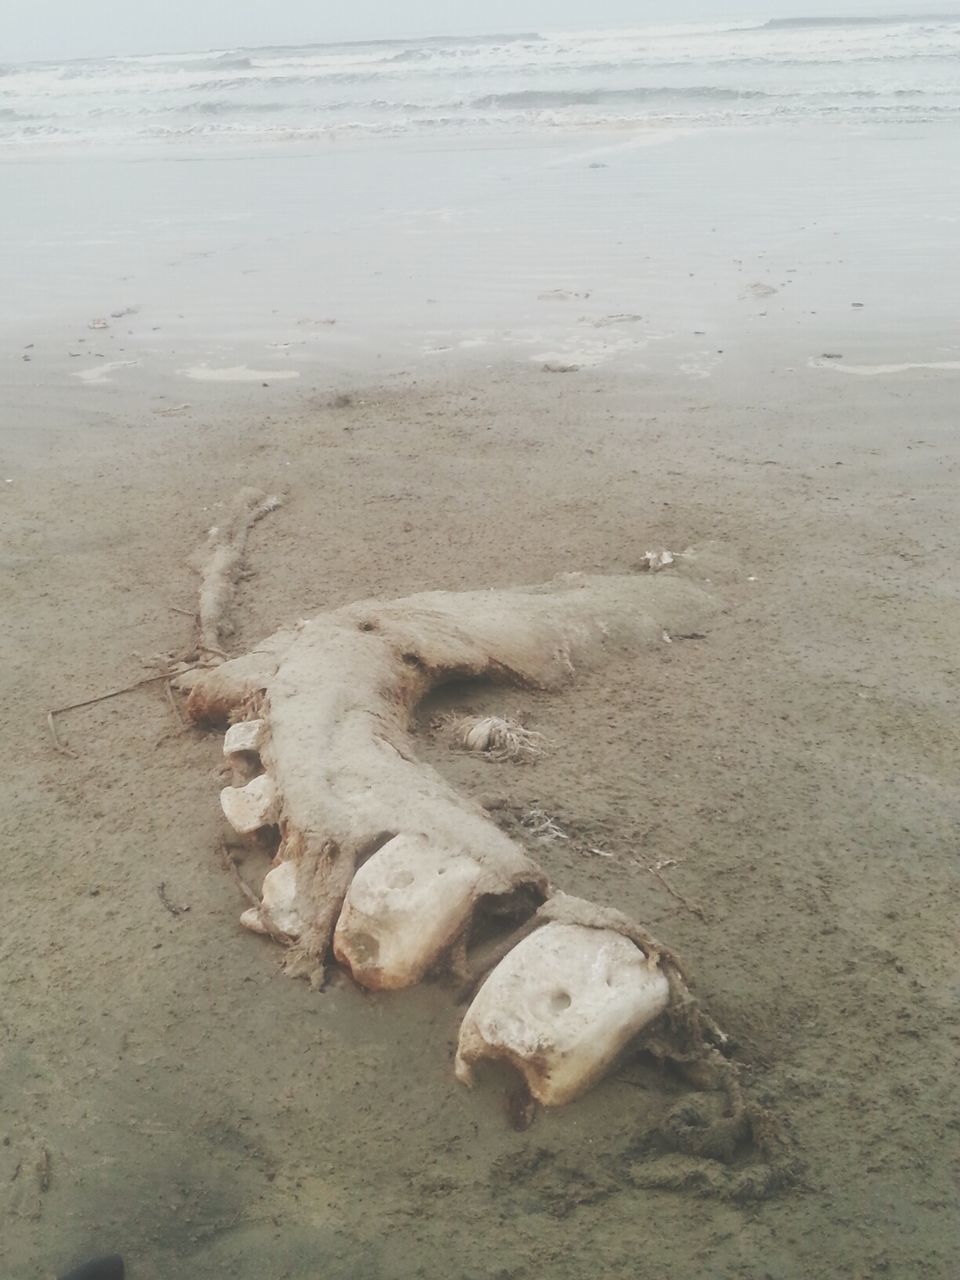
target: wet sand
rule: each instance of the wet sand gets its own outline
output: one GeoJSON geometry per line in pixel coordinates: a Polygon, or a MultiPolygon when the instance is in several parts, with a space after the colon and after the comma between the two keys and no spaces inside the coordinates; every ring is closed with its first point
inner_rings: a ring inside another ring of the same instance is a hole
{"type": "Polygon", "coordinates": [[[754,380],[769,368],[796,367],[829,356],[843,366],[952,364],[960,361],[955,319],[960,273],[956,244],[960,187],[952,125],[825,131],[821,126],[614,134],[329,147],[261,153],[186,151],[121,158],[82,153],[60,160],[0,160],[8,198],[0,208],[0,371],[9,358],[16,385],[82,389],[87,381],[216,406],[223,382],[291,379],[327,388],[382,381],[400,370],[431,378],[468,362],[480,370],[506,362],[557,363],[708,381],[715,375],[754,380]]]}
{"type": "Polygon", "coordinates": [[[960,630],[951,533],[957,519],[956,373],[940,369],[844,379],[805,365],[699,382],[658,372],[589,370],[560,378],[518,362],[353,383],[347,405],[317,385],[213,387],[204,403],[185,409],[166,383],[81,387],[51,378],[30,386],[9,377],[0,487],[4,611],[0,620],[7,758],[0,783],[4,872],[0,1269],[13,1280],[51,1274],[96,1251],[122,1250],[133,1279],[326,1276],[331,1280],[671,1275],[713,1277],[950,1277],[956,1273],[956,1008],[957,652],[960,630]],[[576,838],[530,845],[556,882],[630,912],[682,953],[703,1001],[734,1036],[751,1094],[780,1117],[805,1168],[800,1185],[751,1205],[641,1186],[652,1132],[681,1089],[646,1064],[629,1064],[580,1102],[514,1133],[497,1076],[466,1092],[450,1069],[459,1015],[451,989],[433,984],[403,995],[363,995],[341,978],[321,994],[280,974],[274,946],[239,929],[242,900],[217,859],[220,739],[180,728],[159,689],[146,687],[59,719],[75,760],[53,750],[45,711],[139,680],[144,657],[189,646],[195,583],[184,562],[223,501],[246,482],[284,493],[285,506],[252,533],[237,650],[291,618],[364,595],[538,581],[563,570],[628,570],[649,547],[715,543],[730,555],[730,577],[714,587],[723,607],[702,640],[678,641],[582,677],[561,696],[485,690],[463,698],[476,708],[523,710],[555,746],[536,767],[496,766],[448,753],[424,735],[422,751],[465,791],[500,801],[502,813],[545,809],[576,838]],[[657,864],[702,920],[646,869],[657,864]]]}

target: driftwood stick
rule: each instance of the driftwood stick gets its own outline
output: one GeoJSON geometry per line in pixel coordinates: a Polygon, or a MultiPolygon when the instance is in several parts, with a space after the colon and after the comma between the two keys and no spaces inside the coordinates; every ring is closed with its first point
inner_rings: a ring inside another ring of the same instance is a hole
{"type": "Polygon", "coordinates": [[[267,495],[256,489],[244,488],[234,498],[225,520],[209,530],[204,544],[192,557],[191,564],[200,573],[199,605],[197,613],[199,638],[201,651],[226,659],[221,642],[234,631],[231,616],[235,588],[242,574],[245,548],[249,531],[256,522],[281,505],[279,498],[267,495]]]}

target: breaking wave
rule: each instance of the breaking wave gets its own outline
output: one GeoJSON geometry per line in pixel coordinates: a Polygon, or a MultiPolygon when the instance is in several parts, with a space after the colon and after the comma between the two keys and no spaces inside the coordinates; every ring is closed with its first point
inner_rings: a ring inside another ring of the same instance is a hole
{"type": "Polygon", "coordinates": [[[327,138],[530,130],[639,129],[664,122],[698,128],[741,122],[756,125],[777,120],[920,121],[960,117],[960,15],[916,17],[795,17],[739,25],[697,24],[590,30],[239,48],[0,66],[0,146],[23,148],[40,140],[112,146],[176,139],[310,140],[327,138]]]}
{"type": "Polygon", "coordinates": [[[843,16],[839,15],[786,17],[771,19],[763,24],[763,28],[769,30],[783,30],[824,27],[875,27],[906,24],[949,23],[960,24],[960,13],[952,14],[935,14],[843,16]]]}

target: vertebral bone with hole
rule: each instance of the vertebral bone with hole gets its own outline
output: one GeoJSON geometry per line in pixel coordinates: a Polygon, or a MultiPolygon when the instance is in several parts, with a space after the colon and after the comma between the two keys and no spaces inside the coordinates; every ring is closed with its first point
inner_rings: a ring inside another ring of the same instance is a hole
{"type": "Polygon", "coordinates": [[[502,918],[504,940],[487,948],[494,966],[463,1021],[456,1073],[466,1081],[478,1058],[505,1058],[523,1074],[534,1097],[547,1104],[566,1102],[591,1085],[635,1036],[662,1015],[683,985],[672,956],[623,918],[588,905],[557,923],[555,904],[576,902],[554,893],[543,871],[481,809],[415,756],[411,728],[414,709],[429,690],[448,681],[481,678],[545,689],[556,689],[606,648],[660,642],[665,632],[692,630],[712,607],[699,586],[673,572],[612,577],[568,575],[542,587],[466,593],[427,593],[392,602],[362,601],[279,631],[246,655],[184,677],[191,719],[205,725],[241,719],[227,731],[224,753],[242,767],[262,762],[263,772],[221,794],[224,814],[240,833],[278,824],[281,842],[258,905],[243,914],[243,923],[289,944],[288,969],[305,973],[324,964],[330,950],[359,984],[374,989],[407,987],[443,965],[464,964],[466,943],[477,917],[502,918]]]}

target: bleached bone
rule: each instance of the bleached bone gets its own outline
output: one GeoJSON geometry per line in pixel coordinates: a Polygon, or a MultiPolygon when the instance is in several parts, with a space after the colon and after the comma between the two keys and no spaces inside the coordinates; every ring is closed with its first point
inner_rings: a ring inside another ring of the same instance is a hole
{"type": "MultiPolygon", "coordinates": [[[[472,917],[476,903],[493,884],[483,864],[462,848],[439,848],[422,835],[398,835],[377,852],[358,870],[349,888],[334,936],[334,955],[349,968],[355,980],[369,988],[400,988],[415,984],[463,934],[472,917]]],[[[543,897],[546,892],[546,876],[517,850],[512,881],[517,889],[526,886],[543,897]]]]}
{"type": "Polygon", "coordinates": [[[260,719],[241,721],[231,726],[227,731],[224,739],[223,752],[227,759],[237,756],[244,756],[248,753],[258,753],[263,740],[266,727],[265,722],[260,719]]]}
{"type": "Polygon", "coordinates": [[[264,878],[261,894],[262,900],[260,907],[252,907],[241,915],[241,924],[255,932],[285,935],[289,940],[294,941],[303,933],[304,923],[296,910],[296,867],[293,862],[285,861],[272,868],[264,878]]]}
{"type": "Polygon", "coordinates": [[[243,566],[243,559],[248,533],[254,524],[281,505],[279,498],[267,495],[255,489],[245,488],[237,493],[220,523],[209,529],[206,540],[191,559],[191,564],[201,576],[198,618],[199,646],[206,653],[219,653],[224,636],[232,634],[233,628],[231,617],[234,591],[243,566]]]}
{"type": "Polygon", "coordinates": [[[470,1084],[474,1064],[483,1058],[505,1060],[522,1074],[533,1097],[545,1105],[563,1105],[580,1095],[599,1079],[640,1031],[668,1008],[671,986],[656,957],[648,957],[636,944],[619,932],[573,924],[548,923],[517,944],[492,972],[470,1006],[461,1026],[455,1069],[460,1081],[470,1084]]]}
{"type": "MultiPolygon", "coordinates": [[[[701,624],[712,606],[709,597],[695,584],[678,576],[645,574],[614,577],[569,574],[545,586],[464,593],[431,592],[392,602],[366,601],[332,611],[271,636],[247,655],[181,678],[181,686],[192,688],[186,710],[197,723],[224,723],[236,709],[256,699],[269,730],[260,751],[264,767],[277,786],[276,806],[269,819],[279,822],[282,837],[278,859],[296,864],[296,885],[291,907],[303,923],[296,960],[324,961],[358,859],[397,835],[423,834],[433,849],[460,851],[484,869],[484,892],[505,898],[531,882],[532,863],[477,805],[459,794],[430,767],[416,759],[410,732],[414,707],[430,689],[452,679],[485,678],[542,688],[557,688],[608,646],[662,643],[663,630],[689,631],[701,624]]],[[[264,822],[271,811],[264,804],[248,821],[264,822]]],[[[264,903],[261,922],[279,926],[264,903]]]]}
{"type": "Polygon", "coordinates": [[[224,815],[236,832],[243,834],[250,834],[276,822],[278,810],[277,787],[272,777],[265,773],[254,778],[242,787],[228,786],[221,791],[220,800],[224,815]]]}

